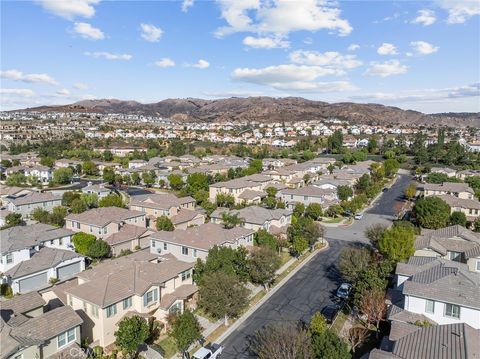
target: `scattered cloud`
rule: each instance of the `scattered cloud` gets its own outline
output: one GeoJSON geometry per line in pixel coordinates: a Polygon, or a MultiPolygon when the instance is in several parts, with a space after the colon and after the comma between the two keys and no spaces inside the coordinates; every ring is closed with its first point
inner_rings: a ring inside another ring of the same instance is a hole
{"type": "Polygon", "coordinates": [[[290,43],[280,37],[256,37],[248,36],[243,39],[243,44],[250,47],[257,48],[269,49],[278,48],[288,48],[290,45],[290,43]]]}
{"type": "Polygon", "coordinates": [[[22,97],[30,97],[35,96],[35,92],[34,91],[30,89],[20,88],[0,88],[0,94],[3,95],[14,95],[22,97]]]}
{"type": "Polygon", "coordinates": [[[102,51],[104,52],[85,52],[84,55],[87,56],[95,58],[104,58],[110,60],[122,60],[127,61],[131,59],[133,55],[127,54],[116,54],[108,52],[102,51]]]}
{"type": "Polygon", "coordinates": [[[458,24],[466,22],[470,18],[476,15],[480,15],[480,2],[475,0],[437,0],[438,5],[448,12],[447,24],[458,24]]]}
{"type": "Polygon", "coordinates": [[[91,18],[95,14],[95,10],[94,5],[98,4],[101,0],[40,0],[41,6],[47,11],[53,14],[64,18],[69,20],[73,20],[74,18],[79,17],[91,18]]]}
{"type": "Polygon", "coordinates": [[[347,50],[350,51],[355,51],[360,48],[360,45],[356,44],[352,44],[348,46],[347,50]]]}
{"type": "Polygon", "coordinates": [[[82,22],[75,22],[73,31],[77,34],[79,34],[82,38],[96,40],[100,40],[105,38],[105,36],[103,32],[99,29],[92,26],[91,24],[82,22]]]}
{"type": "Polygon", "coordinates": [[[388,43],[382,43],[382,45],[377,49],[377,53],[381,55],[394,55],[398,54],[397,51],[396,46],[392,44],[388,43]]]}
{"type": "Polygon", "coordinates": [[[73,85],[74,89],[85,90],[89,89],[89,86],[87,84],[79,82],[78,82],[73,85]]]}
{"type": "Polygon", "coordinates": [[[418,11],[417,12],[417,17],[411,21],[412,23],[416,24],[420,24],[424,26],[428,26],[434,24],[436,21],[435,11],[427,9],[423,9],[418,11]]]}
{"type": "Polygon", "coordinates": [[[33,73],[31,74],[24,74],[23,72],[16,70],[9,70],[0,72],[0,77],[3,78],[15,81],[18,81],[30,83],[43,83],[51,85],[58,85],[57,81],[49,75],[44,73],[38,74],[33,73]]]}
{"type": "Polygon", "coordinates": [[[375,76],[386,77],[394,75],[402,74],[407,72],[408,68],[406,65],[402,65],[399,60],[390,60],[382,63],[374,62],[370,62],[370,66],[364,74],[370,76],[375,76]]]}
{"type": "Polygon", "coordinates": [[[303,43],[308,44],[308,45],[313,43],[313,39],[310,37],[306,37],[303,41],[303,43]]]}
{"type": "Polygon", "coordinates": [[[158,42],[160,39],[163,33],[162,29],[151,24],[144,24],[143,22],[140,26],[142,31],[141,36],[143,39],[149,42],[158,42]]]}
{"type": "Polygon", "coordinates": [[[189,8],[193,6],[194,4],[194,0],[183,0],[182,4],[181,9],[183,12],[187,12],[189,8]]]}
{"type": "Polygon", "coordinates": [[[428,55],[437,52],[439,48],[438,46],[435,46],[427,42],[423,41],[415,41],[410,43],[410,44],[415,52],[420,55],[428,55]]]}
{"type": "Polygon", "coordinates": [[[68,96],[70,95],[70,91],[67,89],[60,89],[62,90],[58,90],[56,93],[57,95],[62,96],[68,96]]]}
{"type": "Polygon", "coordinates": [[[329,2],[312,0],[283,1],[281,0],[261,2],[257,0],[245,0],[241,1],[219,0],[221,8],[221,15],[228,25],[218,28],[215,34],[220,37],[239,32],[251,32],[259,34],[273,34],[286,36],[288,33],[298,31],[314,31],[325,29],[333,31],[337,33],[342,37],[351,33],[352,28],[348,21],[342,18],[340,9],[329,2]]]}
{"type": "Polygon", "coordinates": [[[196,63],[188,66],[191,67],[202,69],[205,69],[209,67],[210,65],[210,63],[208,61],[201,59],[196,63]]]}
{"type": "Polygon", "coordinates": [[[362,65],[362,62],[356,58],[356,55],[343,55],[337,52],[327,52],[323,53],[312,51],[297,50],[289,54],[290,61],[297,64],[313,66],[320,66],[334,70],[336,70],[336,75],[343,75],[347,69],[352,69],[362,65]]]}
{"type": "Polygon", "coordinates": [[[355,89],[348,81],[322,82],[316,82],[316,78],[328,75],[335,75],[338,71],[334,69],[325,68],[320,66],[310,66],[290,64],[285,65],[271,66],[263,68],[238,68],[233,71],[232,76],[234,80],[242,81],[259,85],[268,86],[278,90],[289,90],[303,92],[318,92],[345,91],[355,89]]]}
{"type": "Polygon", "coordinates": [[[162,68],[174,67],[175,66],[175,62],[172,59],[168,58],[163,58],[158,61],[154,62],[155,66],[162,68]]]}

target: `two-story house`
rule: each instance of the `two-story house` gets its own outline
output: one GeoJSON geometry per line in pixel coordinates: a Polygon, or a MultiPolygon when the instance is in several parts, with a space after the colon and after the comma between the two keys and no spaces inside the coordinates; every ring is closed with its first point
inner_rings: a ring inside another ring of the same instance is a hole
{"type": "Polygon", "coordinates": [[[113,191],[110,189],[105,187],[105,184],[102,183],[98,184],[94,184],[90,181],[87,186],[83,188],[82,187],[82,192],[86,194],[95,194],[100,199],[109,195],[113,191]]]}
{"type": "Polygon", "coordinates": [[[41,295],[36,292],[31,292],[2,302],[0,308],[0,333],[1,337],[0,348],[0,359],[23,359],[36,358],[40,359],[55,358],[70,358],[75,356],[82,358],[80,326],[83,322],[81,318],[72,308],[64,306],[49,310],[41,295]]]}
{"type": "Polygon", "coordinates": [[[62,201],[62,197],[48,192],[43,193],[35,192],[31,192],[21,196],[12,198],[10,197],[5,197],[3,200],[6,204],[7,209],[11,212],[17,213],[21,214],[23,218],[28,218],[35,209],[40,208],[49,212],[53,211],[53,208],[61,205],[62,201]]]}
{"type": "Polygon", "coordinates": [[[195,262],[198,258],[204,260],[206,259],[209,250],[215,246],[227,246],[233,248],[253,246],[253,240],[254,230],[241,227],[235,227],[231,229],[226,229],[217,224],[211,223],[207,223],[199,226],[187,228],[186,230],[162,231],[154,233],[150,236],[151,242],[150,248],[151,253],[164,254],[168,253],[173,255],[180,260],[191,262],[195,262]]]}
{"type": "Polygon", "coordinates": [[[25,168],[24,174],[28,177],[29,176],[33,176],[37,178],[42,183],[47,183],[52,180],[53,176],[53,172],[52,168],[46,166],[36,165],[37,166],[29,167],[25,168]]]}
{"type": "Polygon", "coordinates": [[[473,189],[469,185],[465,183],[445,182],[441,184],[427,183],[423,185],[424,197],[435,196],[448,195],[453,196],[464,199],[473,199],[475,194],[473,189]]]}
{"type": "Polygon", "coordinates": [[[209,186],[209,200],[215,204],[218,194],[224,194],[230,195],[233,197],[236,204],[245,202],[248,203],[259,203],[266,194],[263,190],[267,184],[259,181],[254,182],[243,178],[239,178],[228,181],[214,183],[209,186]]]}
{"type": "Polygon", "coordinates": [[[324,189],[314,186],[308,186],[294,189],[284,189],[278,192],[277,193],[277,198],[281,199],[287,206],[287,208],[293,208],[296,203],[301,203],[307,206],[312,203],[317,203],[321,205],[323,209],[327,208],[331,205],[339,202],[336,190],[332,189],[324,189]]]}
{"type": "Polygon", "coordinates": [[[460,198],[455,196],[449,195],[441,195],[435,196],[445,201],[449,205],[451,209],[451,213],[456,212],[460,212],[464,213],[468,221],[475,221],[480,215],[480,201],[474,198],[470,199],[464,198],[460,198]]]}

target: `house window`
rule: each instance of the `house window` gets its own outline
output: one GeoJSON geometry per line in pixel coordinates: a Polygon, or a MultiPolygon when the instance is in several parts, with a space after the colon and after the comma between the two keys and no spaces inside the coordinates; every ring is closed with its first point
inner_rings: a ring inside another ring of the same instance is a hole
{"type": "Polygon", "coordinates": [[[432,300],[428,300],[427,298],[425,306],[425,312],[428,313],[433,314],[434,312],[435,302],[432,300]]]}
{"type": "Polygon", "coordinates": [[[445,306],[445,316],[459,319],[460,317],[460,306],[452,304],[447,303],[445,306]]]}
{"type": "Polygon", "coordinates": [[[83,301],[83,309],[86,314],[87,312],[87,302],[83,301]]]}
{"type": "Polygon", "coordinates": [[[454,261],[461,262],[461,254],[460,252],[448,251],[448,256],[449,260],[454,261]]]}
{"type": "Polygon", "coordinates": [[[480,260],[477,260],[476,263],[476,270],[479,271],[480,271],[480,260]]]}
{"type": "Polygon", "coordinates": [[[96,318],[98,318],[98,306],[92,304],[91,307],[91,315],[96,318]]]}
{"type": "Polygon", "coordinates": [[[193,252],[193,257],[195,257],[196,259],[197,255],[197,249],[194,249],[193,252]]]}
{"type": "Polygon", "coordinates": [[[168,245],[165,241],[163,244],[163,249],[166,250],[168,249],[168,245]]]}
{"type": "Polygon", "coordinates": [[[186,247],[182,246],[182,254],[184,255],[188,255],[188,247],[186,247]]]}
{"type": "Polygon", "coordinates": [[[89,229],[90,233],[94,232],[93,231],[93,229],[91,225],[90,224],[89,229]]]}
{"type": "Polygon", "coordinates": [[[151,245],[154,249],[156,245],[155,240],[153,240],[151,241],[151,245]]]}
{"type": "Polygon", "coordinates": [[[169,313],[177,313],[181,312],[181,302],[176,302],[176,303],[172,305],[169,309],[169,313]]]}
{"type": "Polygon", "coordinates": [[[57,340],[57,344],[58,348],[59,348],[63,347],[72,342],[76,340],[76,331],[74,327],[73,329],[71,329],[58,335],[57,340]]]}
{"type": "Polygon", "coordinates": [[[107,234],[107,227],[104,227],[103,230],[103,234],[107,234]]]}
{"type": "Polygon", "coordinates": [[[63,238],[60,238],[59,241],[59,245],[63,245],[63,238]]]}
{"type": "Polygon", "coordinates": [[[189,270],[187,271],[185,271],[181,273],[182,281],[184,281],[188,279],[189,277],[190,279],[191,274],[189,270]]]}
{"type": "Polygon", "coordinates": [[[106,309],[106,314],[107,318],[109,318],[113,316],[117,313],[117,309],[116,304],[115,304],[108,306],[106,309]]]}
{"type": "Polygon", "coordinates": [[[158,300],[158,289],[156,288],[146,293],[143,295],[144,306],[146,306],[150,303],[158,300]]]}
{"type": "Polygon", "coordinates": [[[132,297],[129,297],[123,300],[123,308],[124,310],[130,308],[132,305],[132,297]]]}
{"type": "Polygon", "coordinates": [[[12,253],[7,253],[6,258],[6,263],[8,264],[13,262],[13,257],[12,253]]]}

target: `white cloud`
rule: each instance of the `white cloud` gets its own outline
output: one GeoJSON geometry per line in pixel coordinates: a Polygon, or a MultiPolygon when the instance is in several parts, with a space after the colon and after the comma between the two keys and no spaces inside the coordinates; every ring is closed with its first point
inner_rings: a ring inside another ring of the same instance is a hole
{"type": "Polygon", "coordinates": [[[407,72],[408,68],[406,65],[402,65],[399,60],[390,60],[382,63],[374,62],[370,62],[370,68],[363,74],[372,76],[389,77],[387,76],[402,74],[407,72]]]}
{"type": "Polygon", "coordinates": [[[417,17],[411,21],[415,24],[420,24],[424,26],[428,26],[431,25],[436,22],[436,18],[435,13],[433,10],[426,9],[422,9],[422,10],[417,11],[417,17]]]}
{"type": "Polygon", "coordinates": [[[341,91],[351,90],[355,88],[347,81],[323,82],[314,81],[319,77],[329,75],[335,75],[338,71],[334,69],[330,69],[319,66],[310,66],[290,64],[285,65],[271,66],[263,68],[237,68],[232,73],[232,79],[260,85],[268,86],[278,90],[289,90],[303,92],[318,92],[341,91]]]}
{"type": "Polygon", "coordinates": [[[216,35],[220,37],[237,32],[251,32],[263,34],[271,33],[279,35],[286,35],[291,32],[298,31],[315,31],[323,29],[331,30],[336,32],[341,36],[347,35],[352,31],[352,27],[347,20],[340,18],[341,11],[333,5],[325,1],[315,0],[299,0],[295,1],[283,0],[266,1],[254,0],[233,1],[229,0],[219,0],[221,8],[221,15],[229,25],[217,29],[216,35]]]}
{"type": "Polygon", "coordinates": [[[439,47],[424,41],[415,41],[410,43],[410,44],[415,52],[420,55],[426,55],[434,53],[438,51],[439,47]]]}
{"type": "Polygon", "coordinates": [[[307,37],[302,41],[306,44],[311,44],[313,43],[313,39],[311,37],[307,37]]]}
{"type": "Polygon", "coordinates": [[[99,29],[94,27],[90,24],[82,22],[76,22],[74,25],[74,32],[78,34],[82,37],[87,39],[98,40],[104,39],[105,37],[104,33],[99,29]]]}
{"type": "Polygon", "coordinates": [[[5,95],[14,95],[22,97],[30,97],[35,96],[35,92],[34,91],[30,89],[26,89],[14,88],[13,89],[7,88],[0,88],[0,94],[5,95]]]}
{"type": "Polygon", "coordinates": [[[163,30],[151,24],[146,24],[142,23],[140,26],[142,31],[141,37],[145,40],[151,42],[158,42],[163,34],[163,30]]]}
{"type": "Polygon", "coordinates": [[[60,89],[62,90],[58,90],[56,93],[57,95],[62,96],[68,96],[70,95],[70,91],[67,89],[60,89]]]}
{"type": "Polygon", "coordinates": [[[441,8],[448,11],[449,17],[448,15],[447,22],[449,24],[457,24],[466,22],[469,18],[476,15],[480,15],[480,2],[477,0],[437,0],[437,2],[441,8]]]}
{"type": "Polygon", "coordinates": [[[181,8],[183,12],[187,12],[189,8],[193,6],[194,4],[194,0],[183,0],[181,8]]]}
{"type": "Polygon", "coordinates": [[[191,65],[189,65],[189,67],[193,67],[201,69],[205,69],[209,67],[210,65],[210,63],[208,61],[201,59],[196,63],[191,65]]]}
{"type": "Polygon", "coordinates": [[[362,65],[362,62],[356,58],[356,55],[343,55],[337,52],[329,52],[321,53],[314,51],[298,50],[290,53],[289,57],[291,62],[298,64],[313,66],[322,66],[336,71],[336,75],[343,75],[346,69],[352,69],[362,65]]]}
{"type": "Polygon", "coordinates": [[[243,39],[243,44],[255,48],[262,48],[266,49],[279,48],[287,48],[291,45],[289,42],[284,40],[280,37],[256,37],[248,36],[243,39]]]}
{"type": "Polygon", "coordinates": [[[85,90],[89,89],[89,86],[87,84],[79,82],[78,82],[73,85],[74,89],[85,90]]]}
{"type": "Polygon", "coordinates": [[[154,62],[155,66],[163,68],[172,67],[176,66],[175,65],[175,63],[172,59],[168,58],[163,58],[158,61],[154,62]]]}
{"type": "Polygon", "coordinates": [[[24,74],[23,72],[16,70],[9,70],[0,72],[0,77],[3,78],[15,81],[19,81],[31,83],[43,83],[53,85],[58,85],[58,82],[48,74],[24,74]]]}
{"type": "Polygon", "coordinates": [[[360,48],[360,45],[356,44],[352,44],[348,46],[347,50],[350,51],[355,51],[360,48]]]}
{"type": "Polygon", "coordinates": [[[82,17],[91,18],[95,13],[95,9],[93,5],[99,4],[100,0],[40,0],[40,3],[43,8],[49,12],[72,21],[76,17],[82,17]]]}
{"type": "Polygon", "coordinates": [[[104,58],[110,60],[122,60],[127,61],[131,59],[133,55],[127,54],[116,54],[108,52],[85,52],[84,55],[87,56],[95,58],[104,58]]]}
{"type": "Polygon", "coordinates": [[[393,44],[387,43],[382,43],[382,45],[377,49],[377,53],[381,55],[395,55],[397,54],[397,50],[395,46],[393,44]]]}

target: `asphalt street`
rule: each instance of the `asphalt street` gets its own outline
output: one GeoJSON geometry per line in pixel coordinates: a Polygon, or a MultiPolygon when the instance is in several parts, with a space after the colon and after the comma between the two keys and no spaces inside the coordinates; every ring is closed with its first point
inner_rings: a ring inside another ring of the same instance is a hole
{"type": "Polygon", "coordinates": [[[378,199],[374,206],[365,213],[363,219],[355,222],[349,227],[327,228],[326,237],[330,244],[329,249],[316,255],[255,312],[221,343],[225,347],[221,358],[251,358],[255,356],[249,352],[249,342],[257,330],[265,326],[276,322],[295,321],[301,320],[307,322],[313,314],[334,301],[334,294],[337,288],[341,283],[341,277],[336,266],[342,248],[349,246],[362,246],[367,240],[364,235],[365,228],[374,223],[390,223],[396,214],[394,209],[397,201],[402,201],[404,189],[410,181],[411,177],[406,174],[400,174],[398,179],[394,185],[378,199]]]}

